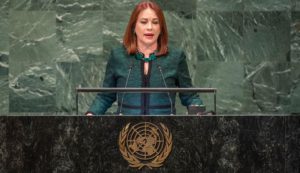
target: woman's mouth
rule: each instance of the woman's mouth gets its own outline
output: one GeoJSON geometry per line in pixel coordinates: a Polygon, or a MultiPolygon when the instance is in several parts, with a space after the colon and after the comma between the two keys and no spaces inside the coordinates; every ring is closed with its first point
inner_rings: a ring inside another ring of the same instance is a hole
{"type": "Polygon", "coordinates": [[[143,35],[146,36],[144,37],[151,39],[153,38],[154,34],[150,33],[147,33],[143,35]]]}

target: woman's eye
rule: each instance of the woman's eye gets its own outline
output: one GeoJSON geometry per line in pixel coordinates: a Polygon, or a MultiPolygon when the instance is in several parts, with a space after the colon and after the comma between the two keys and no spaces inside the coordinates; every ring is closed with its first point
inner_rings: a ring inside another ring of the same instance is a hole
{"type": "Polygon", "coordinates": [[[142,24],[146,24],[148,22],[146,21],[141,21],[142,24]]]}
{"type": "Polygon", "coordinates": [[[159,24],[159,22],[158,21],[154,21],[151,23],[155,24],[159,24]]]}

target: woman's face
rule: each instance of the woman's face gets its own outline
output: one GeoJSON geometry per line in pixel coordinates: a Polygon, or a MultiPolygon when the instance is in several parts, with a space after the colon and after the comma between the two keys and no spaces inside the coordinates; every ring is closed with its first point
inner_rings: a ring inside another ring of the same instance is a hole
{"type": "Polygon", "coordinates": [[[138,46],[145,46],[147,47],[152,46],[157,44],[157,40],[159,36],[161,31],[160,27],[159,20],[155,12],[150,8],[148,8],[144,10],[139,13],[135,27],[135,34],[136,32],[138,46]]]}

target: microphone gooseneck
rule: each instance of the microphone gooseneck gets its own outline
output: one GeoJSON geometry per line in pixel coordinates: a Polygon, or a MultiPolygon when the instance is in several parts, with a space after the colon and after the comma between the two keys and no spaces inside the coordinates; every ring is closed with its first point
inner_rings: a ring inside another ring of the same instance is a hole
{"type": "MultiPolygon", "coordinates": [[[[157,65],[158,67],[162,78],[165,86],[166,89],[167,87],[167,85],[163,74],[161,66],[158,64],[157,65]]],[[[171,111],[170,115],[174,115],[173,112],[173,105],[171,97],[170,98],[170,94],[168,91],[167,93],[171,106],[171,111]]]]}
{"type": "MultiPolygon", "coordinates": [[[[124,89],[125,88],[127,88],[129,78],[133,67],[133,61],[131,61],[131,65],[129,67],[128,74],[126,80],[124,89]]],[[[124,97],[125,93],[122,93],[122,95],[120,107],[119,114],[120,116],[124,114],[122,114],[122,109],[124,97]]]]}

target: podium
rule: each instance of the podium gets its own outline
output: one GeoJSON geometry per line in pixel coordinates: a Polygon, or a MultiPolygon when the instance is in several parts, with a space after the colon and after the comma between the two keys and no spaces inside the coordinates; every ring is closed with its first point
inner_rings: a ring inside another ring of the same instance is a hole
{"type": "Polygon", "coordinates": [[[64,115],[60,116],[49,114],[9,114],[0,117],[0,172],[30,173],[47,172],[124,172],[202,172],[206,173],[215,172],[287,172],[291,173],[299,171],[300,117],[286,114],[257,114],[235,115],[201,116],[139,116],[98,116],[92,117],[64,115]],[[145,166],[140,169],[131,167],[120,151],[119,138],[122,131],[127,124],[133,125],[143,122],[148,122],[154,124],[164,124],[172,135],[172,150],[159,168],[145,166]]]}

